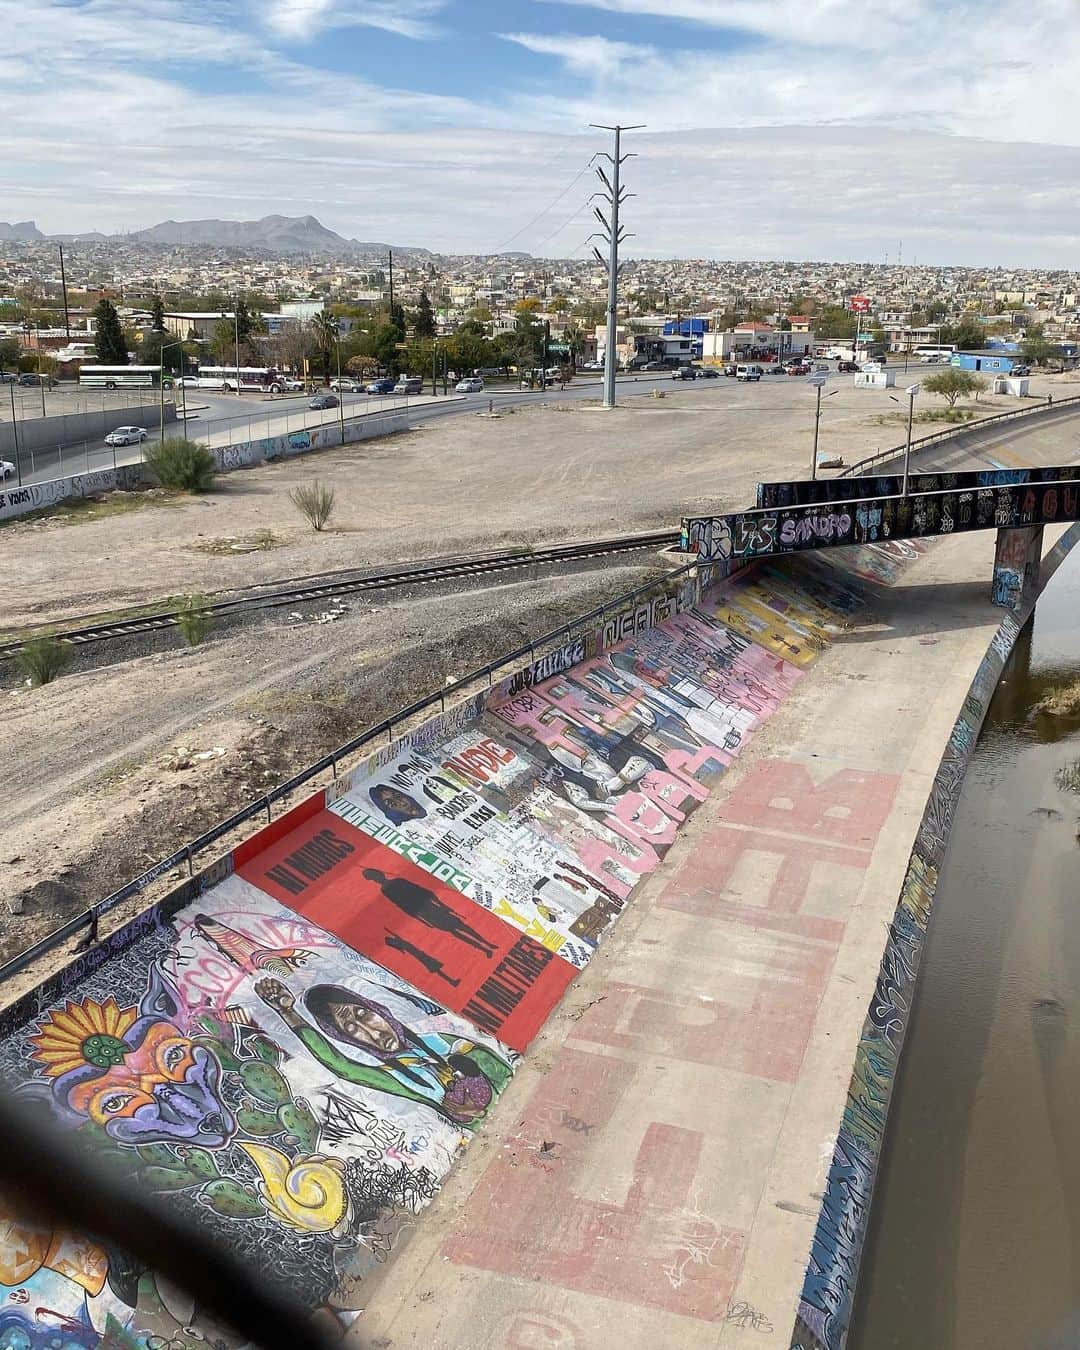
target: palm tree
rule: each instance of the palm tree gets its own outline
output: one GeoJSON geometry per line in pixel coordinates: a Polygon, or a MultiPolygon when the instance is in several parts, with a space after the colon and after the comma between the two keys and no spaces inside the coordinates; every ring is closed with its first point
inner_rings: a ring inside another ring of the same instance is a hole
{"type": "Polygon", "coordinates": [[[566,327],[563,333],[563,340],[569,350],[573,370],[577,369],[577,358],[583,350],[585,345],[585,331],[579,326],[574,324],[566,327]]]}
{"type": "Polygon", "coordinates": [[[337,318],[325,310],[313,316],[310,322],[311,329],[318,349],[322,359],[324,383],[328,385],[330,377],[331,356],[335,351],[340,336],[337,318]]]}

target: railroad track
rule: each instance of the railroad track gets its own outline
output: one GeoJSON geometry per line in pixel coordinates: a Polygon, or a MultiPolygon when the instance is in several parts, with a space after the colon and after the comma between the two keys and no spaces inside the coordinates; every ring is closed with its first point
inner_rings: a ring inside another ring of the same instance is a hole
{"type": "MultiPolygon", "coordinates": [[[[676,546],[680,540],[679,532],[665,531],[553,547],[529,552],[504,553],[448,559],[418,567],[402,567],[378,573],[351,571],[327,574],[321,578],[301,578],[254,595],[244,595],[207,604],[204,611],[218,619],[257,611],[297,606],[363,592],[374,592],[453,579],[490,575],[522,568],[676,546]]],[[[48,634],[61,642],[79,647],[115,639],[152,633],[178,626],[179,611],[173,610],[59,630],[48,634]]],[[[11,658],[24,648],[24,639],[0,644],[0,659],[11,658]]]]}

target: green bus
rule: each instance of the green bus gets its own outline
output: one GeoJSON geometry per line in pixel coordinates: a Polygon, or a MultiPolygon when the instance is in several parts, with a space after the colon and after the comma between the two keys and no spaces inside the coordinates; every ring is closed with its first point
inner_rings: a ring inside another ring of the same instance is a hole
{"type": "Polygon", "coordinates": [[[79,369],[79,387],[114,389],[119,388],[159,388],[161,383],[161,371],[159,365],[132,365],[116,366],[83,364],[79,369]]]}

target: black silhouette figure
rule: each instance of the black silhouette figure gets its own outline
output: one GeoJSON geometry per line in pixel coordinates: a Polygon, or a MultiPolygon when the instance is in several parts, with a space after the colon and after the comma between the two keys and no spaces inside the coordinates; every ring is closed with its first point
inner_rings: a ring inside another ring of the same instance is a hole
{"type": "Polygon", "coordinates": [[[451,977],[445,973],[443,962],[415,946],[408,941],[394,934],[387,933],[384,941],[386,946],[412,956],[419,963],[432,973],[450,985],[456,987],[460,985],[460,979],[451,977]]]}
{"type": "Polygon", "coordinates": [[[377,884],[387,900],[404,913],[431,928],[441,931],[490,958],[496,953],[496,946],[474,929],[431,890],[402,878],[389,878],[378,869],[365,869],[361,875],[377,884]]]}

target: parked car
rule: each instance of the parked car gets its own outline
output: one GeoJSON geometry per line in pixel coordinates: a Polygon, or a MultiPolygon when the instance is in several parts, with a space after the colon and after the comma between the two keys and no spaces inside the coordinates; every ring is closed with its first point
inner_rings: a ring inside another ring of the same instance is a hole
{"type": "Polygon", "coordinates": [[[677,368],[673,371],[671,377],[674,380],[693,380],[697,378],[699,373],[695,367],[688,365],[677,368]]]}
{"type": "Polygon", "coordinates": [[[483,391],[484,387],[483,379],[478,377],[467,377],[459,380],[455,387],[455,391],[459,393],[478,393],[483,391]]]}
{"type": "Polygon", "coordinates": [[[17,381],[17,373],[0,371],[0,383],[13,383],[17,381]]]}
{"type": "Polygon", "coordinates": [[[726,363],[723,369],[723,375],[726,377],[737,377],[738,368],[737,364],[733,363],[726,363]]]}
{"type": "Polygon", "coordinates": [[[665,362],[661,360],[655,360],[646,363],[639,367],[640,371],[649,373],[666,371],[668,368],[665,362]]]}
{"type": "Polygon", "coordinates": [[[1008,374],[1015,377],[1026,376],[1030,376],[1031,370],[1029,365],[1019,363],[1012,366],[1008,374]]]}
{"type": "Polygon", "coordinates": [[[382,377],[368,383],[365,387],[365,392],[371,395],[385,395],[393,392],[395,388],[396,382],[392,377],[382,377]]]}
{"type": "Polygon", "coordinates": [[[344,377],[331,380],[330,389],[339,392],[345,392],[356,393],[363,392],[363,386],[362,382],[344,377]]]}
{"type": "Polygon", "coordinates": [[[758,365],[740,364],[736,370],[736,378],[741,381],[760,381],[763,372],[762,367],[758,365]]]}
{"type": "Polygon", "coordinates": [[[804,363],[798,363],[794,364],[789,364],[786,368],[787,374],[793,376],[804,376],[810,374],[811,370],[810,366],[804,363]]]}
{"type": "Polygon", "coordinates": [[[339,400],[335,395],[328,393],[321,393],[313,397],[309,402],[309,409],[314,410],[321,410],[333,408],[339,406],[339,400]]]}
{"type": "Polygon", "coordinates": [[[698,369],[698,378],[712,379],[720,377],[721,372],[718,368],[711,366],[707,366],[698,369]]]}
{"type": "Polygon", "coordinates": [[[579,368],[582,371],[592,372],[603,371],[604,367],[604,361],[593,360],[582,363],[579,368]]]}
{"type": "Polygon", "coordinates": [[[858,373],[860,368],[857,362],[847,360],[840,360],[837,365],[837,372],[841,374],[853,374],[858,373]]]}
{"type": "Polygon", "coordinates": [[[16,474],[16,468],[15,464],[9,461],[0,459],[0,482],[5,481],[16,474]]]}
{"type": "Polygon", "coordinates": [[[121,446],[140,443],[146,440],[148,434],[145,428],[133,426],[122,426],[105,436],[105,444],[111,446],[121,446]]]}
{"type": "Polygon", "coordinates": [[[423,379],[418,376],[403,376],[399,378],[392,391],[396,394],[421,394],[423,390],[423,379]]]}

